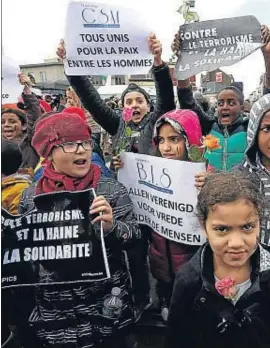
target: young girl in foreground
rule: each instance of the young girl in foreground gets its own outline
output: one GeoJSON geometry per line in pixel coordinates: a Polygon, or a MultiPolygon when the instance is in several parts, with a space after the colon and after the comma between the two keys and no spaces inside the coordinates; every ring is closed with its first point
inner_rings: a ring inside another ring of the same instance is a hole
{"type": "Polygon", "coordinates": [[[261,198],[258,187],[248,175],[224,173],[209,175],[198,197],[198,212],[206,234],[208,241],[195,255],[190,261],[181,268],[176,277],[168,321],[167,348],[181,347],[185,348],[218,347],[257,348],[270,347],[270,254],[258,244],[260,228],[261,198]]]}

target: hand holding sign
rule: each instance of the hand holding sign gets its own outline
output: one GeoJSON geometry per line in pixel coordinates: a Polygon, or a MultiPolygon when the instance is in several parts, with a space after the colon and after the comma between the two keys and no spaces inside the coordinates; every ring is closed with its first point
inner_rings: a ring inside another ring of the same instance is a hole
{"type": "Polygon", "coordinates": [[[112,209],[110,205],[103,196],[99,196],[94,199],[94,200],[90,208],[90,215],[97,214],[99,215],[92,221],[93,224],[98,222],[102,222],[103,226],[104,232],[106,232],[112,228],[113,224],[113,216],[112,209]]]}
{"type": "Polygon", "coordinates": [[[161,54],[162,56],[162,46],[161,42],[157,39],[155,34],[151,33],[149,36],[148,40],[149,42],[149,48],[151,52],[154,56],[154,66],[160,66],[162,63],[161,54]]]}
{"type": "Polygon", "coordinates": [[[261,27],[262,37],[262,43],[265,45],[262,48],[262,53],[263,51],[264,56],[270,56],[270,31],[268,27],[264,25],[261,27]]]}
{"type": "Polygon", "coordinates": [[[179,33],[176,33],[172,44],[171,47],[173,53],[178,57],[180,57],[181,53],[181,41],[179,33]]]}
{"type": "Polygon", "coordinates": [[[195,188],[196,186],[197,190],[199,190],[204,186],[206,177],[209,174],[206,172],[201,172],[196,174],[195,175],[195,188]]]}
{"type": "Polygon", "coordinates": [[[120,169],[121,168],[123,168],[123,164],[124,165],[120,157],[120,155],[112,157],[112,163],[116,171],[120,169]]]}

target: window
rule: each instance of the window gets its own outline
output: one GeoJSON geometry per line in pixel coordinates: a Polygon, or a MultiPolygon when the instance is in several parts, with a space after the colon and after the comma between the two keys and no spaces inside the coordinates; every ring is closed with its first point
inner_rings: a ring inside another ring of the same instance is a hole
{"type": "Polygon", "coordinates": [[[46,72],[40,72],[40,81],[42,82],[46,82],[47,81],[46,72]]]}
{"type": "Polygon", "coordinates": [[[125,77],[121,75],[119,76],[115,76],[115,85],[124,85],[125,83],[125,77]]]}

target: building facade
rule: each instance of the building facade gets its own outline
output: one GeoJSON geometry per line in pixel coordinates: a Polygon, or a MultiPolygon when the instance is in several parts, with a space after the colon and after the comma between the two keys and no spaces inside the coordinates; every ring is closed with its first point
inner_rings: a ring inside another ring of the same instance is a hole
{"type": "Polygon", "coordinates": [[[217,70],[210,72],[205,73],[207,74],[201,74],[201,79],[200,83],[203,94],[210,96],[217,96],[218,93],[224,88],[234,82],[234,78],[231,74],[227,74],[223,71],[221,69],[217,69],[217,70]]]}
{"type": "MultiPolygon", "coordinates": [[[[68,84],[65,74],[64,70],[64,66],[60,59],[56,58],[50,59],[45,59],[43,63],[27,64],[20,66],[22,72],[26,74],[32,74],[35,79],[36,83],[42,88],[42,84],[46,85],[46,83],[53,83],[59,81],[63,84],[68,84]]],[[[115,85],[124,85],[128,83],[128,77],[123,75],[116,75],[110,77],[110,84],[115,85]]],[[[94,86],[98,87],[106,85],[107,80],[107,76],[97,75],[91,77],[93,82],[94,86]]]]}

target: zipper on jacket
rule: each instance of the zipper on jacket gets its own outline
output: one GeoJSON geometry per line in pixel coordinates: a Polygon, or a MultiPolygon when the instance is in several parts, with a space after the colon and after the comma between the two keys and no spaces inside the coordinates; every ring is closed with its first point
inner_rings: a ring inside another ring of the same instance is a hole
{"type": "Polygon", "coordinates": [[[223,153],[222,155],[223,159],[223,163],[222,167],[226,172],[227,168],[227,162],[228,158],[227,149],[227,143],[229,136],[229,134],[227,126],[225,126],[224,131],[224,136],[223,153]]]}

